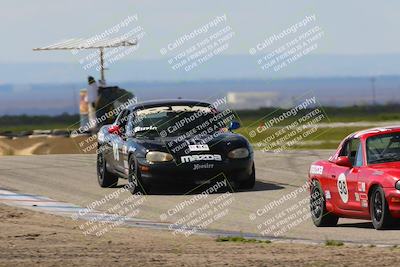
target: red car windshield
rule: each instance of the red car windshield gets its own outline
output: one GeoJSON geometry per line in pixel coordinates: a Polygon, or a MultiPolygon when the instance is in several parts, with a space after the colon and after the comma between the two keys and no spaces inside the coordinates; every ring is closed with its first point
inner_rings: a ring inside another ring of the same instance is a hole
{"type": "Polygon", "coordinates": [[[366,144],[367,156],[367,160],[368,164],[372,164],[390,162],[400,161],[400,132],[395,132],[397,133],[385,134],[379,135],[368,138],[366,144]]]}

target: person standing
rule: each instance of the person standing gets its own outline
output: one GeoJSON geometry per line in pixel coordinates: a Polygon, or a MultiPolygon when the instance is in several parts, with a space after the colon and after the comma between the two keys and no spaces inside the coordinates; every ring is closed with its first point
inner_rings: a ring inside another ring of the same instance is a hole
{"type": "Polygon", "coordinates": [[[89,110],[89,124],[91,129],[95,129],[96,127],[96,103],[98,95],[98,86],[95,80],[92,76],[89,76],[88,79],[87,97],[88,101],[89,110]]]}

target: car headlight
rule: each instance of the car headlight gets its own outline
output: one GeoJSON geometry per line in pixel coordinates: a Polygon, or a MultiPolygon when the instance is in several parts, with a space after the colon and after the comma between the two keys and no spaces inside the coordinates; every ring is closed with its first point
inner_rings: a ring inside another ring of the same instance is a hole
{"type": "Polygon", "coordinates": [[[249,155],[249,150],[246,148],[238,148],[233,150],[228,153],[228,157],[234,159],[243,158],[247,158],[249,155]]]}
{"type": "Polygon", "coordinates": [[[155,151],[151,151],[146,154],[146,160],[150,162],[167,162],[173,160],[173,156],[172,155],[168,153],[155,151]]]}
{"type": "Polygon", "coordinates": [[[400,190],[400,180],[396,182],[395,187],[396,189],[400,190]]]}

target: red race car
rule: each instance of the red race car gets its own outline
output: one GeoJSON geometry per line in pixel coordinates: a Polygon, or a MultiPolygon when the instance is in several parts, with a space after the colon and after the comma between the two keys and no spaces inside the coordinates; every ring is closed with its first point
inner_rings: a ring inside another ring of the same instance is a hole
{"type": "Polygon", "coordinates": [[[311,216],[315,225],[319,227],[336,225],[339,217],[371,220],[375,229],[383,229],[392,227],[400,222],[400,126],[377,128],[360,131],[350,135],[341,142],[336,152],[327,160],[322,160],[312,163],[309,171],[311,216]]]}

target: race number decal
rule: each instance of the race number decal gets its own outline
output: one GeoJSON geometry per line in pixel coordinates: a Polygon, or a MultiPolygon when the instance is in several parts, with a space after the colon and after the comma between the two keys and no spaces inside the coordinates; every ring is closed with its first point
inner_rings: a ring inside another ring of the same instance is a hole
{"type": "Polygon", "coordinates": [[[118,146],[118,142],[112,142],[113,150],[114,159],[117,161],[119,161],[119,153],[118,146]]]}
{"type": "Polygon", "coordinates": [[[311,165],[310,170],[310,174],[314,174],[321,175],[323,174],[324,167],[323,166],[315,165],[311,165]]]}
{"type": "Polygon", "coordinates": [[[202,151],[209,151],[209,148],[207,144],[198,144],[194,145],[189,145],[189,149],[191,152],[202,151]]]}
{"type": "Polygon", "coordinates": [[[344,173],[343,173],[339,175],[337,182],[338,191],[343,202],[346,203],[348,202],[348,189],[346,179],[346,177],[344,173]]]}

